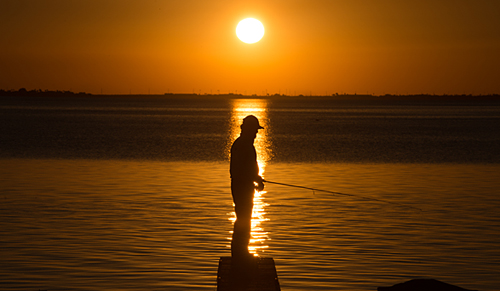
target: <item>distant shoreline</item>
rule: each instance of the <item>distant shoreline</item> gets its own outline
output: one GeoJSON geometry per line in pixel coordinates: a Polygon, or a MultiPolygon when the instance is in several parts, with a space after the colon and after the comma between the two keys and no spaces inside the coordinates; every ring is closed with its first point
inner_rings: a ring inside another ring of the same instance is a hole
{"type": "Polygon", "coordinates": [[[82,92],[63,91],[33,90],[20,89],[15,91],[0,90],[0,97],[64,97],[68,98],[77,97],[90,97],[94,98],[105,97],[134,98],[175,98],[198,99],[209,99],[211,98],[218,99],[299,99],[324,100],[329,99],[334,100],[379,101],[500,101],[500,94],[482,95],[448,95],[418,94],[396,95],[391,94],[379,95],[357,94],[343,94],[321,95],[288,95],[284,94],[262,95],[249,95],[229,93],[227,94],[207,94],[185,93],[146,94],[94,94],[82,92]]]}

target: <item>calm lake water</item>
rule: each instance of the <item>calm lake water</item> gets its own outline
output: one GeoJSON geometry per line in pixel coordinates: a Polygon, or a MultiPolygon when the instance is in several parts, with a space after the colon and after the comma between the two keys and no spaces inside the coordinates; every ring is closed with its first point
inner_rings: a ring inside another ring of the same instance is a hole
{"type": "Polygon", "coordinates": [[[255,114],[266,128],[260,132],[256,144],[263,176],[268,180],[357,195],[347,196],[267,184],[265,190],[256,196],[251,249],[256,255],[274,257],[282,290],[376,290],[376,286],[388,286],[415,278],[433,278],[469,289],[497,291],[500,284],[500,178],[500,105],[487,103],[337,101],[318,99],[213,99],[209,100],[165,98],[2,98],[0,104],[0,290],[215,290],[218,258],[230,255],[230,239],[234,217],[229,185],[229,146],[238,134],[241,119],[248,114],[255,114]]]}

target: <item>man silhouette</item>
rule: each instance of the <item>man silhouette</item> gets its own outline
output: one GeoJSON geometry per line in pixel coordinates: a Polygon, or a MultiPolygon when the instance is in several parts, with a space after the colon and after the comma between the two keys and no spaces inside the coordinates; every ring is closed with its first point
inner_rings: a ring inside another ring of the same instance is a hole
{"type": "Polygon", "coordinates": [[[255,116],[249,115],[243,119],[240,136],[235,140],[231,148],[230,170],[231,180],[231,190],[233,199],[235,206],[236,220],[234,224],[234,230],[231,245],[231,250],[232,256],[235,261],[245,261],[250,260],[253,256],[249,253],[248,248],[250,238],[253,201],[255,189],[261,192],[264,188],[263,179],[259,174],[259,170],[254,142],[259,129],[263,129],[258,120],[255,116]]]}

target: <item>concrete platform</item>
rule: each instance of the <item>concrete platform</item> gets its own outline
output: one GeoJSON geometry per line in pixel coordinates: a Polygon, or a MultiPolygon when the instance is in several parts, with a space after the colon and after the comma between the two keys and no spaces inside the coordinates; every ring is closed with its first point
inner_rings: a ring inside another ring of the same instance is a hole
{"type": "Polygon", "coordinates": [[[217,291],[281,291],[273,258],[260,257],[256,257],[244,262],[233,262],[232,257],[220,257],[217,278],[217,291]]]}

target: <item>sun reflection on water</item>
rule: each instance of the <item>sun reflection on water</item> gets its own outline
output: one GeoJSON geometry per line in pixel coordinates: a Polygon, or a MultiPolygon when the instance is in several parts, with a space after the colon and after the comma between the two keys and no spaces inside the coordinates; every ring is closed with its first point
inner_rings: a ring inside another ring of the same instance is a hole
{"type": "MultiPolygon", "coordinates": [[[[265,171],[267,163],[271,157],[271,150],[270,141],[268,137],[270,130],[267,117],[268,113],[267,108],[267,100],[255,99],[235,99],[232,104],[232,111],[230,123],[230,139],[228,142],[227,151],[228,159],[230,156],[230,148],[235,139],[240,135],[240,126],[244,117],[251,115],[256,116],[264,129],[260,130],[254,143],[257,154],[257,160],[259,167],[259,174],[265,179],[265,171]]],[[[256,191],[254,197],[254,204],[252,216],[251,231],[251,235],[249,247],[249,252],[256,256],[263,252],[269,246],[265,243],[269,238],[269,233],[264,230],[263,222],[268,221],[265,208],[269,205],[265,201],[265,195],[268,191],[256,191]]],[[[236,216],[234,211],[229,214],[229,220],[234,224],[236,216]]],[[[232,240],[230,235],[229,240],[232,240]]]]}

